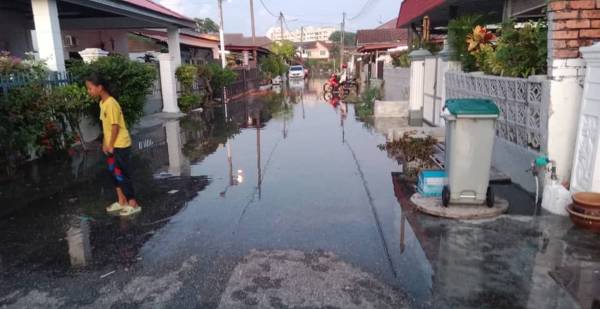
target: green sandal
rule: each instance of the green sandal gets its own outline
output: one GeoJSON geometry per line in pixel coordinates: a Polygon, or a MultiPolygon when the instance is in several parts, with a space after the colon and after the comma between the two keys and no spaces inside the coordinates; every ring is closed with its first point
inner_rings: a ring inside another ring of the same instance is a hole
{"type": "Polygon", "coordinates": [[[125,217],[133,215],[141,212],[141,210],[142,210],[140,206],[134,207],[129,206],[125,206],[120,212],[120,216],[125,217]]]}
{"type": "Polygon", "coordinates": [[[121,212],[124,208],[124,206],[123,206],[117,202],[115,202],[106,208],[106,211],[109,213],[114,213],[121,212]]]}

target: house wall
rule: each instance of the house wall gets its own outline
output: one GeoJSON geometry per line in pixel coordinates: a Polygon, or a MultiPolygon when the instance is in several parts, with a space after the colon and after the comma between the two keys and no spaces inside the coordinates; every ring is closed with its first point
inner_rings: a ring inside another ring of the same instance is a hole
{"type": "Polygon", "coordinates": [[[548,8],[549,38],[548,47],[549,54],[548,65],[548,76],[550,80],[550,101],[548,123],[548,155],[557,162],[558,174],[561,181],[569,181],[571,171],[583,89],[583,80],[585,73],[585,64],[578,48],[591,45],[595,41],[600,40],[600,1],[588,0],[570,0],[568,1],[549,1],[548,8]]]}
{"type": "Polygon", "coordinates": [[[314,49],[309,49],[305,51],[305,53],[304,57],[310,59],[328,59],[330,55],[329,56],[329,52],[327,48],[316,48],[314,49]],[[325,52],[324,53],[324,55],[321,54],[321,51],[325,52]]]}
{"type": "Polygon", "coordinates": [[[128,55],[128,32],[124,30],[62,30],[63,38],[63,42],[65,42],[65,37],[69,35],[75,38],[75,46],[65,46],[65,56],[67,59],[72,58],[68,55],[71,54],[76,53],[86,48],[100,48],[111,53],[116,53],[124,55],[128,55]]]}
{"type": "Polygon", "coordinates": [[[0,29],[3,29],[0,32],[0,50],[10,51],[14,56],[23,57],[26,52],[33,50],[31,37],[32,21],[23,16],[12,11],[0,11],[0,29]]]}
{"type": "Polygon", "coordinates": [[[384,99],[387,101],[408,101],[409,97],[410,85],[410,69],[408,68],[393,67],[391,64],[386,64],[383,71],[384,87],[384,99]]]}

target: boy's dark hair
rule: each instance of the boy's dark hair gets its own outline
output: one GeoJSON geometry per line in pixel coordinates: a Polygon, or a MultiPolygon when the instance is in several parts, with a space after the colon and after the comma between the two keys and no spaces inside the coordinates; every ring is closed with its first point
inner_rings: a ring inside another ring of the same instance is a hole
{"type": "Polygon", "coordinates": [[[85,78],[85,81],[91,82],[93,84],[97,86],[101,86],[112,96],[116,98],[117,95],[111,86],[107,79],[106,79],[99,74],[95,73],[91,74],[85,78]]]}

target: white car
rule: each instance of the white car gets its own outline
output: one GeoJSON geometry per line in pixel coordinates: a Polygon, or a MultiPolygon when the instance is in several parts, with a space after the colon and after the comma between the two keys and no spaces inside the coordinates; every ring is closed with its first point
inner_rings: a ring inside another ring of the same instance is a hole
{"type": "Polygon", "coordinates": [[[302,80],[305,76],[305,71],[302,65],[295,65],[289,67],[288,75],[290,79],[295,78],[302,78],[302,80]]]}

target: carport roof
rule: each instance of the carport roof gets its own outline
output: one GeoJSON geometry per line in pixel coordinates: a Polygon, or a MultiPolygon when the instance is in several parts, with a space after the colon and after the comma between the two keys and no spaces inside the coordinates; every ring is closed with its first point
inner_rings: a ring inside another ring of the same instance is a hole
{"type": "MultiPolygon", "coordinates": [[[[148,27],[151,27],[152,24],[174,26],[181,28],[195,28],[195,23],[192,19],[167,8],[151,0],[59,0],[59,2],[73,4],[81,7],[85,7],[104,12],[117,15],[130,17],[135,19],[149,23],[148,27]]],[[[105,25],[109,27],[112,25],[105,25]]]]}
{"type": "Polygon", "coordinates": [[[184,20],[191,21],[193,20],[189,18],[176,12],[161,5],[150,0],[124,0],[124,1],[137,6],[154,11],[167,15],[184,20]]]}
{"type": "Polygon", "coordinates": [[[448,21],[454,18],[468,14],[479,14],[492,21],[501,21],[504,5],[504,0],[404,0],[401,5],[396,27],[401,28],[406,27],[415,22],[420,23],[423,16],[429,16],[432,28],[448,26],[448,21]]]}

